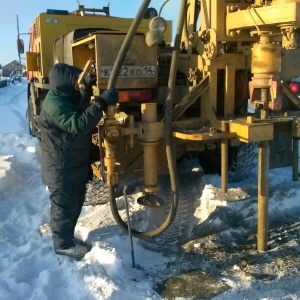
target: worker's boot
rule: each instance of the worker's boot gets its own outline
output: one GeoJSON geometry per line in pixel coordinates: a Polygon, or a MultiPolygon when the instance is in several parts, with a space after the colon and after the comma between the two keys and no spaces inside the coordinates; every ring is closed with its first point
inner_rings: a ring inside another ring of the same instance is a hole
{"type": "Polygon", "coordinates": [[[77,244],[75,244],[75,245],[69,248],[65,249],[55,249],[55,253],[61,255],[65,255],[74,258],[78,260],[82,259],[85,255],[85,254],[89,252],[89,249],[85,246],[77,244]]]}
{"type": "Polygon", "coordinates": [[[73,238],[73,242],[76,246],[76,244],[84,246],[89,250],[87,251],[90,251],[92,247],[91,245],[79,238],[75,237],[73,238]]]}

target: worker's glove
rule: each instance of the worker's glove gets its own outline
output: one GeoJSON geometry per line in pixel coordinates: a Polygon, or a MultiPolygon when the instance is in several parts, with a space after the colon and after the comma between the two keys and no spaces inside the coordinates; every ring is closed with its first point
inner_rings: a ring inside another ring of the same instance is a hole
{"type": "Polygon", "coordinates": [[[113,105],[117,103],[119,97],[118,90],[114,88],[110,88],[110,89],[104,91],[96,100],[101,106],[102,109],[106,110],[107,106],[109,105],[113,105]]]}
{"type": "Polygon", "coordinates": [[[83,84],[82,86],[83,90],[88,91],[92,91],[92,86],[96,84],[96,76],[94,74],[88,73],[90,74],[87,74],[83,80],[83,84]]]}
{"type": "Polygon", "coordinates": [[[106,90],[100,95],[100,99],[107,105],[113,105],[117,103],[118,102],[119,94],[117,89],[115,88],[111,88],[107,90],[106,90]]]}

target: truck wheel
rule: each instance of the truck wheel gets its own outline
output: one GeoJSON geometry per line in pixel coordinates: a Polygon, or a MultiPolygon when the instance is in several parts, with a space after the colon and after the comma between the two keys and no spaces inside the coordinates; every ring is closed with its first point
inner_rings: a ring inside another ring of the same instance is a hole
{"type": "MultiPolygon", "coordinates": [[[[228,167],[228,178],[230,182],[238,182],[243,180],[252,176],[255,171],[255,167],[257,163],[257,144],[252,144],[242,143],[238,146],[229,148],[228,167]]],[[[217,148],[216,149],[210,150],[206,149],[199,153],[198,159],[201,166],[205,174],[221,174],[221,150],[217,148]]]]}
{"type": "MultiPolygon", "coordinates": [[[[88,206],[90,205],[92,206],[104,204],[108,202],[109,202],[108,191],[108,187],[106,183],[105,183],[100,179],[96,176],[94,174],[92,181],[87,182],[87,188],[84,206],[88,206]]],[[[142,184],[142,180],[140,177],[139,179],[127,181],[125,183],[124,181],[120,182],[116,188],[115,194],[117,198],[123,196],[123,186],[125,186],[126,185],[128,189],[128,193],[133,193],[135,189],[136,186],[142,184]]]]}
{"type": "MultiPolygon", "coordinates": [[[[158,251],[168,249],[174,249],[186,242],[192,235],[196,221],[194,215],[196,209],[199,204],[199,200],[202,194],[203,186],[200,172],[195,172],[192,171],[188,172],[179,172],[178,178],[179,186],[179,203],[177,213],[173,222],[163,233],[153,238],[139,241],[146,248],[158,251]]],[[[160,177],[161,190],[159,196],[163,199],[171,199],[171,186],[169,176],[160,177]]],[[[161,219],[165,218],[169,209],[167,204],[164,212],[160,211],[160,217],[157,208],[150,210],[149,219],[160,224],[161,219]]]]}
{"type": "Polygon", "coordinates": [[[229,182],[239,182],[252,177],[256,172],[258,152],[258,147],[256,143],[243,143],[236,147],[232,147],[231,150],[232,160],[229,169],[229,182]]]}
{"type": "Polygon", "coordinates": [[[108,188],[106,184],[96,176],[94,174],[93,179],[93,180],[87,183],[87,188],[84,206],[92,205],[93,206],[106,203],[109,201],[108,196],[108,188]]]}
{"type": "Polygon", "coordinates": [[[27,113],[28,121],[29,131],[30,135],[35,136],[36,136],[37,132],[37,128],[34,116],[34,114],[32,102],[32,96],[30,96],[28,100],[28,104],[27,113]]]}

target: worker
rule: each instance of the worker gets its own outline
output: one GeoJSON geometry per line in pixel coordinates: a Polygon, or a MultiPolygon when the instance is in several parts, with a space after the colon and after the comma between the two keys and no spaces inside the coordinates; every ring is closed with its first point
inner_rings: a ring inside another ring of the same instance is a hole
{"type": "Polygon", "coordinates": [[[53,65],[49,73],[50,89],[43,103],[40,115],[41,134],[42,178],[44,183],[49,189],[51,202],[50,223],[54,248],[55,253],[72,257],[78,260],[82,259],[91,249],[85,242],[74,237],[75,227],[85,199],[86,184],[92,177],[90,161],[91,133],[103,116],[103,109],[109,105],[114,105],[118,100],[118,91],[114,88],[104,91],[92,105],[83,105],[84,95],[90,95],[92,90],[92,79],[87,75],[80,93],[78,79],[82,70],[63,63],[53,65]]]}

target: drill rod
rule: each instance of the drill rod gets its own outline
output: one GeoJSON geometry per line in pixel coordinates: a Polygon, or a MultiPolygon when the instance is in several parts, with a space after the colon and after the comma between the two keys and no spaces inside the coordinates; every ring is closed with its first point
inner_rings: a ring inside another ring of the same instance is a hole
{"type": "Polygon", "coordinates": [[[270,149],[268,141],[263,141],[259,143],[258,162],[258,214],[257,237],[257,250],[262,251],[266,251],[268,248],[268,211],[269,189],[269,151],[270,149]]]}

